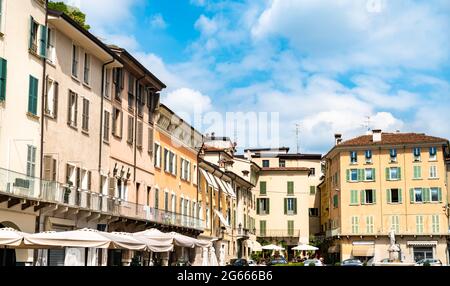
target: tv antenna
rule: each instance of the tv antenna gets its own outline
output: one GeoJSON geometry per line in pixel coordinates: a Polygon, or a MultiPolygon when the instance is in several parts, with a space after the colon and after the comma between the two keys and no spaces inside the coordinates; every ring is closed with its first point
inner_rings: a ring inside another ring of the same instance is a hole
{"type": "Polygon", "coordinates": [[[369,134],[371,130],[371,117],[369,116],[365,116],[366,120],[365,118],[364,124],[362,124],[362,128],[363,126],[366,131],[366,134],[369,134]]]}

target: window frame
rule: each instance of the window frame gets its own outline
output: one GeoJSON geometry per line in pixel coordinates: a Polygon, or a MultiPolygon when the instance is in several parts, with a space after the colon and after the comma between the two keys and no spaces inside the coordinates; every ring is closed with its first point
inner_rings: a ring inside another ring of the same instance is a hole
{"type": "Polygon", "coordinates": [[[90,86],[91,74],[91,55],[86,52],[84,54],[83,74],[83,84],[90,86]]]}
{"type": "Polygon", "coordinates": [[[79,60],[80,48],[74,43],[72,43],[72,52],[71,71],[71,76],[76,79],[78,80],[79,76],[79,60]]]}

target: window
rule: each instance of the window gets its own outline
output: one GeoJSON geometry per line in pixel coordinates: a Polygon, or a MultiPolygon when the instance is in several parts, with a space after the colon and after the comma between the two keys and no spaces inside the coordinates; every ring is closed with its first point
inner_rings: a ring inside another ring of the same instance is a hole
{"type": "Polygon", "coordinates": [[[170,155],[171,161],[171,173],[174,175],[178,174],[177,173],[177,154],[176,156],[173,152],[169,152],[172,154],[170,155]]]}
{"type": "Polygon", "coordinates": [[[85,84],[89,85],[90,83],[90,76],[91,56],[89,54],[85,53],[84,62],[84,68],[83,79],[85,84]]]}
{"type": "Polygon", "coordinates": [[[352,234],[358,234],[359,232],[359,217],[355,216],[352,216],[351,218],[351,222],[352,234]]]}
{"type": "Polygon", "coordinates": [[[317,169],[313,168],[310,168],[310,176],[315,176],[315,170],[317,169]]]}
{"type": "Polygon", "coordinates": [[[56,118],[57,117],[58,97],[58,91],[59,87],[58,83],[51,79],[47,77],[47,89],[46,91],[44,100],[45,108],[44,110],[46,115],[52,118],[56,118]]]}
{"type": "Polygon", "coordinates": [[[183,214],[184,206],[184,198],[180,198],[179,211],[180,214],[183,214]]]}
{"type": "Polygon", "coordinates": [[[79,48],[75,45],[73,45],[72,48],[72,76],[76,78],[78,78],[78,74],[79,56],[79,48]]]}
{"type": "Polygon", "coordinates": [[[365,169],[364,172],[365,176],[364,174],[365,181],[375,181],[375,169],[373,168],[368,168],[370,169],[365,169]]]}
{"type": "Polygon", "coordinates": [[[416,189],[412,189],[412,194],[413,194],[412,198],[412,202],[423,202],[423,193],[422,188],[414,188],[416,189]]]}
{"type": "Polygon", "coordinates": [[[153,148],[154,144],[153,139],[153,129],[154,128],[150,127],[148,129],[148,153],[149,153],[151,157],[153,153],[153,148]]]}
{"type": "Polygon", "coordinates": [[[294,193],[294,182],[290,181],[288,181],[287,184],[287,194],[289,195],[293,195],[294,193]]]}
{"type": "Polygon", "coordinates": [[[374,217],[372,216],[366,216],[366,233],[369,234],[373,234],[374,232],[374,217]]]}
{"type": "Polygon", "coordinates": [[[288,221],[287,222],[288,232],[288,236],[293,236],[294,234],[294,221],[290,220],[288,221]]]}
{"type": "Polygon", "coordinates": [[[168,192],[165,192],[164,195],[164,209],[167,213],[169,210],[169,199],[168,192]]]}
{"type": "Polygon", "coordinates": [[[390,149],[390,161],[393,162],[397,162],[397,150],[395,148],[391,148],[393,149],[390,149]]]}
{"type": "Polygon", "coordinates": [[[395,216],[391,216],[390,219],[391,230],[392,230],[396,233],[394,234],[399,234],[400,232],[399,216],[397,215],[393,215],[395,216]]]}
{"type": "Polygon", "coordinates": [[[368,164],[372,163],[372,152],[371,150],[367,150],[365,151],[365,155],[366,163],[368,164]]]}
{"type": "Polygon", "coordinates": [[[83,102],[82,119],[82,130],[88,132],[89,130],[89,101],[85,98],[83,98],[83,102]]]}
{"type": "Polygon", "coordinates": [[[297,214],[297,199],[295,198],[285,198],[284,201],[284,214],[290,215],[294,215],[297,214]]]}
{"type": "Polygon", "coordinates": [[[338,196],[336,193],[333,197],[333,208],[338,208],[338,196]]]}
{"type": "Polygon", "coordinates": [[[429,150],[429,159],[430,161],[434,161],[437,160],[437,148],[435,147],[430,147],[429,150]]]}
{"type": "Polygon", "coordinates": [[[30,114],[37,115],[38,92],[38,79],[30,75],[29,78],[29,87],[28,106],[28,111],[30,114]]]}
{"type": "Polygon", "coordinates": [[[309,208],[309,216],[312,217],[318,217],[319,215],[319,213],[318,208],[309,208]]]}
{"type": "Polygon", "coordinates": [[[270,166],[269,161],[270,160],[264,160],[262,161],[263,167],[269,167],[270,166]]]}
{"type": "Polygon", "coordinates": [[[36,147],[32,146],[33,145],[28,145],[27,148],[27,176],[32,177],[36,176],[35,175],[36,161],[36,147]]]}
{"type": "Polygon", "coordinates": [[[77,125],[77,107],[78,95],[74,92],[70,90],[69,89],[69,94],[68,113],[68,125],[72,127],[76,127],[77,125]]]}
{"type": "Polygon", "coordinates": [[[413,149],[414,161],[418,162],[421,161],[421,148],[417,147],[416,147],[413,149]]]}
{"type": "Polygon", "coordinates": [[[386,179],[389,180],[400,180],[401,178],[401,168],[399,167],[393,167],[389,168],[386,168],[386,179]]]}
{"type": "Polygon", "coordinates": [[[56,54],[55,45],[56,39],[55,30],[51,28],[48,28],[47,39],[47,60],[51,63],[55,64],[56,60],[56,54]]]}
{"type": "Polygon", "coordinates": [[[114,108],[113,110],[112,125],[112,134],[117,137],[121,138],[122,136],[122,132],[123,122],[122,113],[118,108],[114,108]]]}
{"type": "Polygon", "coordinates": [[[355,182],[359,181],[358,180],[358,169],[351,169],[350,172],[350,181],[355,182]]]}
{"type": "Polygon", "coordinates": [[[57,180],[57,160],[52,157],[53,156],[45,155],[44,158],[43,166],[44,170],[44,180],[56,182],[57,180]]]}
{"type": "Polygon", "coordinates": [[[154,207],[155,209],[159,209],[159,190],[157,189],[155,189],[155,194],[154,207]]]}
{"type": "Polygon", "coordinates": [[[316,193],[316,186],[310,186],[310,195],[315,195],[316,193]]]}
{"type": "Polygon", "coordinates": [[[260,223],[260,236],[265,237],[266,235],[266,222],[265,220],[261,220],[260,223]]]}
{"type": "Polygon", "coordinates": [[[129,72],[128,83],[128,107],[130,110],[134,110],[134,96],[135,84],[135,80],[132,74],[130,73],[129,72]]]}
{"type": "Polygon", "coordinates": [[[143,122],[139,121],[138,120],[137,127],[137,143],[136,141],[137,147],[138,149],[142,149],[143,143],[143,122]]]}
{"type": "Polygon", "coordinates": [[[421,166],[413,166],[413,179],[421,179],[422,175],[421,166]]]}
{"type": "Polygon", "coordinates": [[[424,230],[423,225],[423,216],[421,215],[417,215],[416,218],[416,233],[421,234],[422,234],[424,230]]]}
{"type": "Polygon", "coordinates": [[[440,202],[442,200],[441,193],[441,188],[430,188],[430,194],[431,202],[440,202]]]}
{"type": "Polygon", "coordinates": [[[176,196],[177,195],[173,194],[171,196],[171,212],[176,213],[176,196]]]}
{"type": "Polygon", "coordinates": [[[127,131],[128,129],[127,138],[127,143],[132,144],[133,144],[134,132],[134,118],[132,116],[128,116],[128,120],[127,131]]]}
{"type": "Polygon", "coordinates": [[[164,171],[166,172],[170,172],[170,162],[169,149],[168,151],[165,147],[164,149],[164,171]]]}
{"type": "Polygon", "coordinates": [[[433,259],[433,247],[414,247],[413,249],[414,261],[417,262],[424,259],[433,259]]]}
{"type": "Polygon", "coordinates": [[[110,90],[111,86],[110,81],[111,73],[111,69],[106,69],[105,71],[105,75],[104,92],[104,96],[105,98],[109,98],[110,96],[110,90]]]}
{"type": "Polygon", "coordinates": [[[154,166],[157,168],[161,168],[161,147],[158,143],[154,143],[154,166]]]}
{"type": "Polygon", "coordinates": [[[121,68],[116,68],[114,69],[113,70],[113,82],[115,89],[114,88],[115,99],[120,102],[121,100],[121,93],[124,87],[124,78],[123,69],[121,68]]]}
{"type": "Polygon", "coordinates": [[[0,59],[0,101],[5,101],[6,97],[6,91],[7,73],[7,62],[5,59],[1,58],[0,59]]]}
{"type": "Polygon", "coordinates": [[[190,162],[184,159],[181,159],[181,179],[188,181],[190,181],[190,162]]]}
{"type": "Polygon", "coordinates": [[[104,142],[109,142],[109,132],[110,126],[109,128],[110,120],[110,114],[109,112],[105,110],[104,113],[104,123],[103,134],[103,138],[104,142]]]}
{"type": "Polygon", "coordinates": [[[266,195],[267,192],[266,187],[266,183],[265,181],[261,181],[260,184],[260,195],[266,195]]]}
{"type": "Polygon", "coordinates": [[[355,151],[350,151],[350,160],[351,164],[356,164],[357,162],[357,152],[355,151]]]}
{"type": "Polygon", "coordinates": [[[358,190],[351,190],[350,193],[351,197],[350,202],[351,205],[359,205],[358,196],[358,190]]]}
{"type": "Polygon", "coordinates": [[[390,203],[402,203],[402,190],[400,189],[388,189],[387,192],[387,202],[390,203]]]}
{"type": "Polygon", "coordinates": [[[269,203],[270,203],[268,198],[259,198],[257,201],[257,214],[265,215],[270,213],[270,208],[269,203]]]}
{"type": "Polygon", "coordinates": [[[429,171],[429,177],[430,179],[434,179],[438,178],[437,166],[430,166],[429,171]]]}
{"type": "Polygon", "coordinates": [[[439,222],[439,215],[432,215],[432,232],[435,233],[439,233],[440,229],[439,222]]]}
{"type": "Polygon", "coordinates": [[[39,24],[35,21],[33,17],[30,17],[30,30],[29,47],[29,51],[35,54],[39,53],[38,52],[38,40],[39,24]]]}
{"type": "Polygon", "coordinates": [[[279,161],[279,167],[286,167],[286,161],[281,159],[279,161]]]}
{"type": "Polygon", "coordinates": [[[197,184],[197,165],[194,164],[193,167],[193,173],[192,171],[193,177],[193,183],[196,184],[197,184]]]}
{"type": "Polygon", "coordinates": [[[361,204],[372,204],[376,203],[376,191],[371,189],[367,189],[369,190],[362,190],[361,193],[361,204]]]}
{"type": "Polygon", "coordinates": [[[144,86],[140,84],[138,86],[138,90],[136,91],[137,95],[136,98],[137,102],[137,112],[139,117],[143,117],[143,107],[145,103],[144,88],[144,86]]]}

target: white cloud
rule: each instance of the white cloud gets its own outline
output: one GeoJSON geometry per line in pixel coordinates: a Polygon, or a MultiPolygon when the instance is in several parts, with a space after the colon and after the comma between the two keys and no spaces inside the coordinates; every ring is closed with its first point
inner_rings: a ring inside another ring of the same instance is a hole
{"type": "Polygon", "coordinates": [[[115,34],[105,34],[101,33],[98,37],[104,42],[108,44],[113,44],[125,49],[130,52],[132,52],[138,50],[140,46],[137,40],[133,35],[115,34]]]}
{"type": "Polygon", "coordinates": [[[206,15],[201,15],[197,20],[194,25],[194,27],[202,33],[202,35],[208,36],[212,35],[218,31],[218,24],[216,20],[215,19],[211,19],[205,16],[206,15]]]}
{"type": "Polygon", "coordinates": [[[192,124],[194,116],[198,116],[205,112],[210,111],[212,107],[211,99],[207,96],[198,91],[187,88],[181,88],[173,91],[167,94],[162,97],[162,102],[165,104],[182,118],[188,122],[192,124]]]}
{"type": "Polygon", "coordinates": [[[155,29],[165,29],[167,26],[167,24],[164,19],[162,15],[160,14],[154,14],[150,19],[150,26],[155,29]]]}

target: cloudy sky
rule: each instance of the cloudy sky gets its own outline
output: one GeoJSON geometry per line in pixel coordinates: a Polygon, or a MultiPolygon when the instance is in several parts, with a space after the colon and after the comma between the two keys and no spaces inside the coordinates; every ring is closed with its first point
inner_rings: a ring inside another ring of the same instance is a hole
{"type": "MultiPolygon", "coordinates": [[[[162,94],[162,102],[195,124],[191,114],[200,111],[211,115],[229,112],[277,112],[279,120],[279,144],[296,149],[295,125],[300,124],[300,152],[325,152],[333,145],[333,133],[343,133],[344,139],[365,133],[368,115],[371,128],[379,128],[386,131],[419,132],[450,138],[450,2],[446,0],[421,1],[407,0],[388,1],[384,0],[192,0],[65,0],[80,7],[86,14],[93,33],[108,43],[114,43],[127,49],[139,59],[169,87],[162,94]]],[[[240,147],[263,147],[270,143],[266,140],[250,141],[230,130],[232,139],[236,134],[240,147]]],[[[204,119],[196,126],[204,132],[226,133],[221,128],[204,119]]]]}

